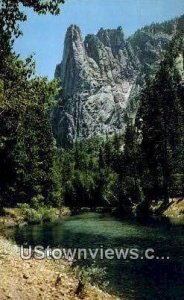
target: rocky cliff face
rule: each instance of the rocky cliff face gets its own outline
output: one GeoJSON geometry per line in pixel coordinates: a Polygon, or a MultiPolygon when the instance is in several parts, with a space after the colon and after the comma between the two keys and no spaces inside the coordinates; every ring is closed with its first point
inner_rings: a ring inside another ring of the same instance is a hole
{"type": "Polygon", "coordinates": [[[174,25],[171,34],[161,32],[153,33],[146,28],[137,32],[130,39],[125,39],[121,26],[115,30],[109,30],[100,29],[96,35],[87,35],[83,41],[79,27],[73,25],[68,28],[66,35],[62,62],[57,66],[55,76],[61,78],[63,91],[63,101],[58,106],[54,113],[54,127],[57,138],[60,145],[64,145],[77,139],[90,137],[96,135],[104,136],[123,131],[126,123],[127,112],[131,110],[132,100],[139,91],[143,77],[161,57],[170,42],[174,29],[174,25]]]}

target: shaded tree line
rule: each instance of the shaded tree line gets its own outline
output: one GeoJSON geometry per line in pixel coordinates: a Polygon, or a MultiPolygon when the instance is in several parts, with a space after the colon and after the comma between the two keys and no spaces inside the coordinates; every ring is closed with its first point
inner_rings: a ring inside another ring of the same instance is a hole
{"type": "Polygon", "coordinates": [[[17,1],[2,0],[0,4],[0,37],[1,41],[0,52],[0,209],[4,206],[14,206],[20,202],[26,202],[30,203],[36,201],[47,203],[51,201],[52,197],[53,187],[52,177],[53,167],[54,142],[50,120],[49,111],[53,104],[53,100],[58,91],[58,84],[54,81],[49,81],[45,78],[35,77],[35,65],[32,55],[23,61],[19,56],[15,54],[13,48],[15,39],[19,37],[22,33],[19,27],[20,22],[27,21],[27,16],[23,11],[23,7],[28,7],[39,14],[43,14],[50,13],[54,15],[59,14],[59,4],[64,2],[63,0],[51,1],[29,1],[25,0],[17,1]]]}

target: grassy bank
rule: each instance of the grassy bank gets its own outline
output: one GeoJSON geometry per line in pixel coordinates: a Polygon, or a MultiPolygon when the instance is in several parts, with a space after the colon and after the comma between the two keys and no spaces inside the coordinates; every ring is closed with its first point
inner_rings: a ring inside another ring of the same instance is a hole
{"type": "Polygon", "coordinates": [[[28,224],[37,224],[47,222],[51,222],[60,219],[65,216],[69,216],[71,213],[70,209],[66,207],[62,207],[61,209],[41,206],[42,207],[32,208],[26,204],[24,204],[16,208],[4,208],[3,211],[2,215],[0,217],[0,228],[18,226],[22,226],[28,224]]]}

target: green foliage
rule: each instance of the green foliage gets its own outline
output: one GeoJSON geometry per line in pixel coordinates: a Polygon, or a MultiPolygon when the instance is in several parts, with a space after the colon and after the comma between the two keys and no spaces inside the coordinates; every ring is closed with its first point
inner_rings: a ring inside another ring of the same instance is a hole
{"type": "Polygon", "coordinates": [[[41,214],[37,211],[31,208],[26,210],[25,210],[23,215],[25,220],[26,221],[30,224],[37,224],[41,222],[42,218],[41,214]]]}
{"type": "Polygon", "coordinates": [[[53,162],[52,177],[53,184],[52,199],[52,205],[59,207],[63,206],[64,202],[63,200],[64,194],[63,179],[63,175],[60,169],[63,163],[63,158],[61,154],[60,156],[60,152],[59,150],[57,151],[56,149],[53,162]]]}
{"type": "Polygon", "coordinates": [[[56,212],[54,208],[46,207],[47,206],[43,206],[37,211],[40,212],[40,213],[42,217],[42,221],[45,222],[51,222],[55,220],[56,218],[56,212]]]}
{"type": "Polygon", "coordinates": [[[63,149],[57,151],[54,170],[55,184],[56,188],[55,195],[58,193],[60,200],[70,207],[78,207],[87,206],[91,207],[102,206],[117,206],[119,199],[119,187],[120,167],[122,159],[122,153],[121,149],[122,141],[122,137],[115,135],[113,139],[104,141],[102,139],[94,138],[75,143],[70,149],[63,149]]]}
{"type": "Polygon", "coordinates": [[[0,14],[0,37],[1,41],[0,58],[0,171],[0,190],[1,194],[0,201],[0,208],[4,205],[15,206],[17,202],[34,202],[36,197],[47,203],[51,200],[53,190],[52,171],[53,161],[54,145],[50,120],[49,112],[54,103],[54,99],[59,92],[59,86],[57,81],[50,81],[46,78],[35,77],[35,64],[32,56],[28,57],[25,61],[21,60],[18,55],[15,54],[12,49],[15,38],[19,37],[21,33],[19,26],[20,22],[26,21],[27,17],[21,10],[24,6],[31,8],[39,14],[45,14],[49,12],[53,14],[59,14],[59,4],[64,2],[63,0],[51,1],[26,1],[28,0],[16,1],[2,0],[0,14]]]}
{"type": "Polygon", "coordinates": [[[166,21],[161,23],[152,23],[151,25],[143,27],[141,30],[152,34],[156,34],[163,33],[168,34],[170,35],[175,33],[175,31],[178,20],[177,18],[174,19],[170,21],[166,21]]]}
{"type": "Polygon", "coordinates": [[[78,279],[80,280],[84,287],[88,284],[94,285],[99,287],[102,289],[106,289],[109,283],[105,280],[106,276],[106,268],[102,268],[95,265],[95,263],[94,263],[90,266],[86,266],[80,267],[78,265],[75,269],[75,273],[78,279]]]}
{"type": "Polygon", "coordinates": [[[40,194],[48,201],[51,193],[52,185],[52,170],[54,145],[48,109],[51,107],[53,100],[58,91],[56,82],[50,82],[45,78],[33,78],[29,79],[32,71],[32,59],[28,64],[21,61],[13,55],[10,55],[6,65],[6,76],[0,73],[0,76],[2,84],[0,94],[0,151],[0,166],[2,171],[0,177],[1,192],[3,195],[4,201],[8,201],[8,205],[16,205],[16,202],[23,202],[28,201],[40,194]]]}
{"type": "Polygon", "coordinates": [[[140,144],[140,155],[142,166],[139,175],[141,179],[141,185],[148,205],[151,200],[163,199],[166,204],[171,196],[183,196],[183,163],[184,159],[183,152],[184,142],[183,138],[184,134],[184,122],[183,87],[181,73],[177,66],[178,56],[183,55],[183,40],[182,36],[176,36],[171,43],[170,47],[164,59],[161,63],[158,71],[155,77],[149,80],[145,89],[143,90],[140,101],[140,106],[136,122],[138,129],[137,139],[140,144]]]}
{"type": "Polygon", "coordinates": [[[19,204],[20,212],[25,221],[31,224],[34,224],[44,222],[51,222],[55,220],[56,218],[56,214],[55,209],[45,206],[40,206],[32,207],[28,204],[24,203],[23,204],[19,204]]]}

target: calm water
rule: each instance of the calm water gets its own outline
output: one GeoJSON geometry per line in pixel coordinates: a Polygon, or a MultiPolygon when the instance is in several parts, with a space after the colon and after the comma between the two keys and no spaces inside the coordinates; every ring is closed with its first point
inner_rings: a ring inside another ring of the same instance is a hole
{"type": "MultiPolygon", "coordinates": [[[[107,248],[136,248],[144,251],[147,248],[154,248],[158,256],[169,256],[171,260],[129,260],[119,260],[115,259],[111,260],[101,260],[99,257],[96,262],[99,266],[107,268],[107,279],[110,283],[108,289],[122,298],[120,299],[130,299],[163,300],[168,299],[175,300],[184,299],[184,256],[184,247],[183,226],[174,226],[167,224],[155,224],[143,225],[139,224],[134,221],[126,221],[118,220],[112,217],[91,213],[85,214],[67,218],[58,224],[54,224],[36,225],[10,231],[9,235],[13,237],[18,244],[27,243],[31,245],[58,246],[68,248],[96,248],[100,247],[107,248]]],[[[85,261],[86,265],[93,261],[85,261]]]]}

